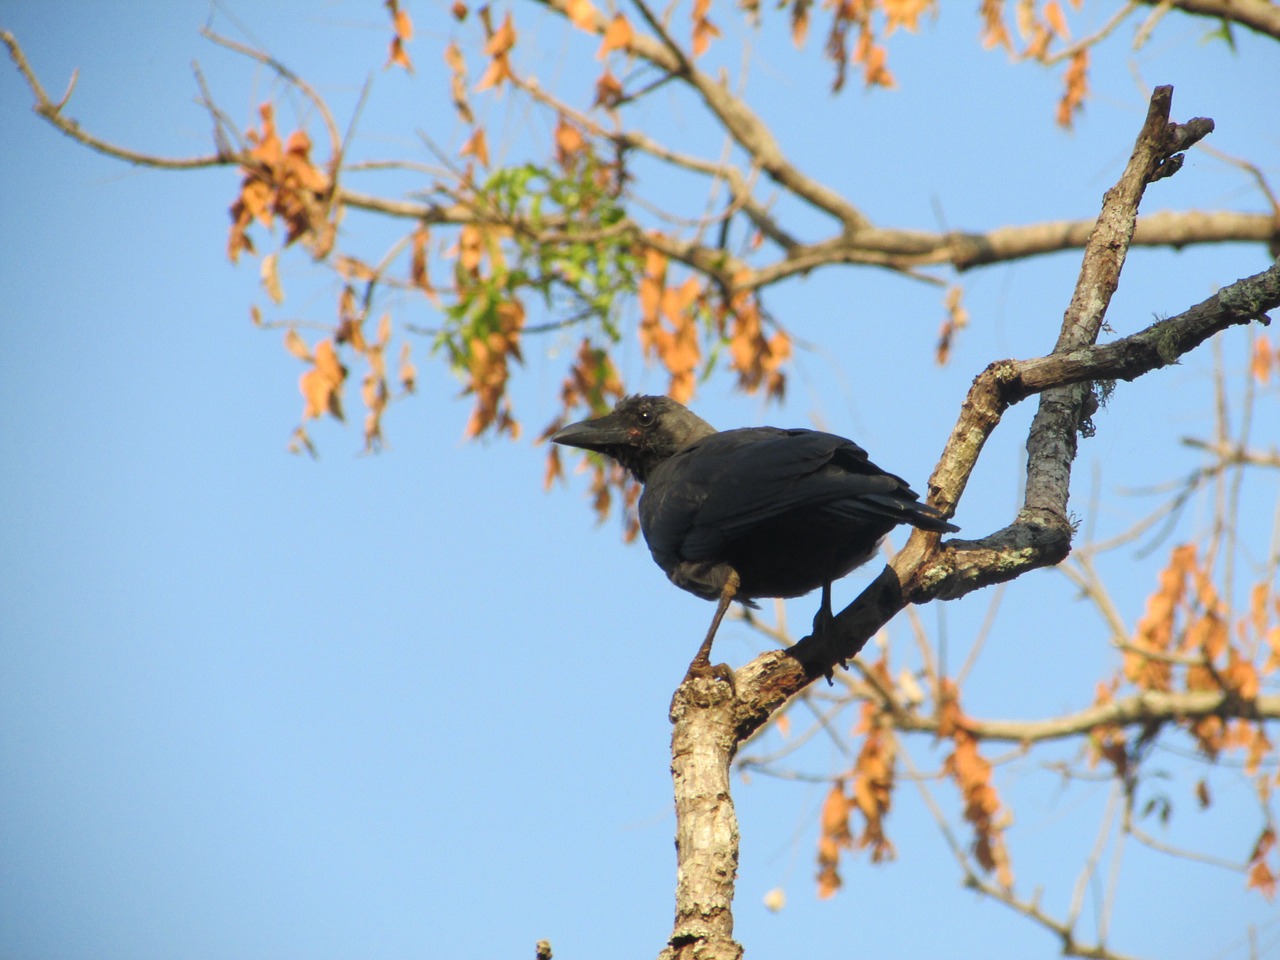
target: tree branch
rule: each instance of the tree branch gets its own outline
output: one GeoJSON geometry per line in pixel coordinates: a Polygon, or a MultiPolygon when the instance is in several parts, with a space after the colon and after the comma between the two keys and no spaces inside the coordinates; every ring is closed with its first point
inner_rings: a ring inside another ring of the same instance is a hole
{"type": "MultiPolygon", "coordinates": [[[[1076,712],[1040,720],[988,720],[968,718],[964,725],[977,739],[1027,744],[1058,740],[1084,735],[1101,725],[1133,726],[1156,725],[1216,715],[1224,718],[1241,718],[1251,720],[1280,720],[1280,694],[1261,695],[1251,700],[1245,700],[1220,690],[1176,692],[1146,691],[1076,712]]],[[[942,724],[938,717],[911,713],[892,717],[893,727],[904,732],[937,733],[942,724]]]]}
{"type": "MultiPolygon", "coordinates": [[[[1054,353],[1027,367],[1044,376],[1034,381],[1043,403],[1029,437],[1028,485],[1024,506],[1013,523],[981,540],[938,542],[938,535],[915,531],[895,560],[836,620],[824,639],[807,637],[791,649],[763,654],[737,672],[740,736],[747,736],[795,692],[857,654],[868,638],[908,603],[959,597],[979,587],[1012,579],[1031,569],[1056,563],[1068,554],[1073,530],[1065,512],[1070,473],[1085,395],[1083,384],[1092,377],[1135,376],[1174,361],[1217,329],[1258,317],[1280,302],[1280,266],[1233,285],[1185,313],[1107,348],[1094,345],[1121,268],[1145,185],[1177,168],[1177,153],[1212,129],[1208,120],[1179,125],[1168,122],[1172,89],[1164,86],[1153,93],[1151,107],[1123,176],[1105,197],[1097,225],[1088,243],[1075,295],[1065,315],[1054,353]],[[1110,365],[1089,365],[1101,355],[1110,365]]],[[[1021,382],[1023,367],[1016,360],[993,364],[975,380],[929,485],[930,501],[951,515],[984,444],[1010,404],[1026,395],[1006,392],[1004,384],[1021,382]]]]}
{"type": "Polygon", "coordinates": [[[1268,0],[1140,0],[1145,4],[1155,6],[1168,1],[1172,7],[1190,14],[1214,18],[1237,23],[1261,34],[1280,40],[1280,6],[1268,0]]]}
{"type": "MultiPolygon", "coordinates": [[[[769,127],[742,99],[731,93],[728,87],[700,71],[676,46],[636,31],[626,45],[626,52],[646,60],[664,73],[679,78],[697,93],[728,133],[772,179],[795,195],[838,220],[846,232],[854,232],[868,225],[866,217],[836,191],[801,172],[785,155],[769,127]]],[[[540,4],[571,20],[569,0],[537,0],[540,4]]],[[[661,37],[664,31],[660,22],[642,1],[636,3],[651,28],[661,37]]],[[[597,11],[591,18],[590,29],[602,36],[610,23],[597,11]]],[[[584,27],[584,20],[578,19],[574,23],[584,27]]]]}
{"type": "Polygon", "coordinates": [[[0,30],[0,39],[8,50],[9,55],[35,96],[34,111],[67,136],[97,152],[137,165],[160,169],[185,170],[232,165],[241,161],[238,155],[220,152],[210,155],[185,158],[171,158],[142,153],[115,145],[84,131],[76,121],[65,116],[62,112],[68,101],[75,82],[74,75],[66,95],[56,103],[49,97],[26,59],[24,52],[11,32],[0,30]]]}

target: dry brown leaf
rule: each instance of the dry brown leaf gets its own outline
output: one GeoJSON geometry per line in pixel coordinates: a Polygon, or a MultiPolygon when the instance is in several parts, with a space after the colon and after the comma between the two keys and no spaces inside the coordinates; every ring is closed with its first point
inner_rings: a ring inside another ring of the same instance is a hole
{"type": "Polygon", "coordinates": [[[792,4],[791,13],[791,38],[795,47],[799,49],[803,47],[807,38],[809,26],[809,3],[804,0],[792,4]]]}
{"type": "Polygon", "coordinates": [[[334,259],[333,264],[336,271],[346,280],[356,280],[364,282],[376,279],[377,273],[373,267],[359,259],[348,255],[340,255],[334,259]]]}
{"type": "Polygon", "coordinates": [[[1269,338],[1265,335],[1258,335],[1254,342],[1250,366],[1251,374],[1259,384],[1267,384],[1277,364],[1277,356],[1271,345],[1269,338]]]}
{"type": "Polygon", "coordinates": [[[981,0],[980,15],[983,21],[982,36],[982,44],[984,49],[990,49],[996,46],[1001,46],[1012,53],[1013,45],[1004,20],[1004,0],[981,0]]]}
{"type": "Polygon", "coordinates": [[[342,385],[346,375],[346,370],[341,363],[338,357],[332,341],[327,339],[319,342],[316,346],[314,352],[314,359],[316,367],[335,387],[342,385]]]}
{"type": "Polygon", "coordinates": [[[485,45],[484,52],[491,57],[498,56],[506,53],[514,46],[517,36],[514,26],[512,14],[508,10],[499,29],[491,35],[485,45]]]}
{"type": "Polygon", "coordinates": [[[1072,58],[1064,77],[1064,91],[1058,105],[1056,122],[1065,129],[1071,129],[1076,114],[1082,110],[1084,102],[1088,94],[1088,71],[1090,59],[1088,48],[1082,48],[1072,58]]]}
{"type": "Polygon", "coordinates": [[[403,41],[407,42],[413,39],[413,26],[412,21],[408,13],[404,9],[393,7],[394,13],[394,24],[396,33],[403,41]]]}
{"type": "Polygon", "coordinates": [[[405,49],[404,42],[399,35],[393,37],[389,45],[388,59],[383,69],[393,66],[400,66],[409,73],[415,72],[412,61],[405,49]]]}
{"type": "Polygon", "coordinates": [[[896,28],[901,27],[912,32],[917,32],[919,27],[919,19],[922,14],[931,11],[936,11],[936,0],[883,0],[881,5],[885,15],[886,23],[885,30],[886,36],[892,33],[896,28]]]}
{"type": "Polygon", "coordinates": [[[596,59],[603,59],[614,49],[626,51],[634,36],[633,28],[622,13],[617,13],[604,32],[601,45],[596,54],[596,59]]]}
{"type": "Polygon", "coordinates": [[[699,57],[706,52],[712,40],[721,36],[720,30],[707,16],[712,0],[694,0],[692,13],[693,29],[691,49],[695,58],[699,57]]]}
{"type": "Polygon", "coordinates": [[[1056,0],[1048,0],[1043,9],[1044,16],[1049,27],[1056,36],[1063,40],[1070,40],[1071,33],[1063,10],[1056,0]]]}
{"type": "Polygon", "coordinates": [[[278,273],[278,252],[273,252],[263,257],[260,267],[260,274],[263,287],[268,296],[276,305],[280,305],[284,299],[284,295],[278,273]]]}
{"type": "Polygon", "coordinates": [[[306,362],[314,362],[311,350],[295,329],[291,328],[285,333],[284,344],[289,353],[297,358],[306,362]]]}
{"type": "Polygon", "coordinates": [[[417,370],[411,358],[411,344],[406,340],[402,345],[400,355],[398,376],[402,389],[407,393],[415,393],[417,380],[417,370]]]}
{"type": "Polygon", "coordinates": [[[472,156],[485,168],[490,167],[490,161],[485,130],[481,127],[477,127],[459,151],[461,156],[472,156]]]}
{"type": "Polygon", "coordinates": [[[579,129],[568,121],[564,116],[560,114],[554,133],[554,141],[556,146],[557,162],[564,166],[585,149],[586,141],[579,129]]]}
{"type": "Polygon", "coordinates": [[[1202,778],[1196,783],[1195,794],[1198,805],[1202,810],[1211,806],[1212,802],[1211,796],[1207,782],[1202,778]]]}
{"type": "Polygon", "coordinates": [[[304,419],[315,419],[330,411],[334,390],[333,384],[316,367],[304,372],[300,378],[299,387],[304,397],[304,419]]]}
{"type": "Polygon", "coordinates": [[[606,68],[597,81],[595,89],[595,99],[592,106],[602,106],[607,110],[613,110],[623,98],[623,89],[619,80],[606,68]]]}

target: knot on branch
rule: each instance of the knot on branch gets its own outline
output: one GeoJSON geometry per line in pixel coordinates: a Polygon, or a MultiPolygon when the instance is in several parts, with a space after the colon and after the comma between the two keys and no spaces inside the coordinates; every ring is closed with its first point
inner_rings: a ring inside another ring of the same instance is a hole
{"type": "Polygon", "coordinates": [[[1184,151],[1212,132],[1216,126],[1211,118],[1196,117],[1184,124],[1170,122],[1165,126],[1162,148],[1162,156],[1157,157],[1155,167],[1149,178],[1149,184],[1171,176],[1180,170],[1185,160],[1184,151]]]}

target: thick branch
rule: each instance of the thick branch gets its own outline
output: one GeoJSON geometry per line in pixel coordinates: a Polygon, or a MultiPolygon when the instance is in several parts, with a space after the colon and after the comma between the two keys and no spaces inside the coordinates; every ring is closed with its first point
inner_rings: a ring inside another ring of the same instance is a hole
{"type": "Polygon", "coordinates": [[[739,848],[738,826],[730,791],[729,772],[738,744],[735,735],[733,690],[727,683],[712,679],[690,679],[682,684],[672,700],[672,767],[677,823],[676,841],[677,857],[676,917],[672,936],[660,959],[739,960],[743,949],[733,938],[732,906],[739,848]]]}
{"type": "Polygon", "coordinates": [[[1280,40],[1280,6],[1269,0],[1140,0],[1152,7],[1170,1],[1172,6],[1187,13],[1237,23],[1261,34],[1280,40]]]}
{"type": "MultiPolygon", "coordinates": [[[[966,726],[978,739],[1026,744],[1081,736],[1102,725],[1126,726],[1169,723],[1215,715],[1225,718],[1242,718],[1252,720],[1280,720],[1280,694],[1263,695],[1251,700],[1244,700],[1221,691],[1147,692],[1099,705],[1073,713],[1040,720],[966,720],[966,726]]],[[[936,733],[941,725],[939,718],[911,713],[895,715],[892,719],[893,726],[901,731],[936,733]]]]}
{"type": "MultiPolygon", "coordinates": [[[[824,641],[809,637],[790,649],[763,654],[737,672],[740,736],[747,737],[788,698],[859,651],[868,638],[905,605],[939,597],[952,598],[1061,560],[1070,549],[1071,526],[1065,512],[1071,461],[1084,398],[1085,367],[1113,369],[1131,377],[1173,361],[1219,327],[1258,317],[1276,301],[1276,269],[1242,281],[1180,316],[1108,348],[1093,346],[1119,275],[1145,184],[1176,168],[1174,154],[1212,128],[1206,120],[1182,126],[1167,122],[1172,89],[1165,87],[1154,92],[1150,111],[1124,175],[1105,197],[1098,224],[1090,238],[1075,295],[1065,315],[1054,354],[1027,365],[1043,403],[1029,438],[1028,492],[1024,507],[1011,525],[981,540],[938,543],[937,535],[916,531],[891,565],[838,618],[824,641]]],[[[1025,396],[1022,364],[1009,361],[994,364],[975,380],[929,486],[930,500],[949,514],[961,494],[983,445],[1010,404],[1025,396]]]]}
{"type": "MultiPolygon", "coordinates": [[[[1173,165],[1174,154],[1185,146],[1184,140],[1196,141],[1213,129],[1212,121],[1191,121],[1197,125],[1196,136],[1180,137],[1180,127],[1169,122],[1173,88],[1165,85],[1154,90],[1146,119],[1124,173],[1104,197],[1102,211],[1086,245],[1082,267],[1054,349],[1057,354],[1095,343],[1124,264],[1137,218],[1137,209],[1148,184],[1158,177],[1163,164],[1173,165]]],[[[1085,409],[1086,389],[1081,383],[1046,390],[1027,439],[1028,460],[1024,515],[1032,515],[1070,535],[1069,522],[1066,515],[1071,465],[1076,454],[1076,436],[1092,411],[1085,409]]]]}

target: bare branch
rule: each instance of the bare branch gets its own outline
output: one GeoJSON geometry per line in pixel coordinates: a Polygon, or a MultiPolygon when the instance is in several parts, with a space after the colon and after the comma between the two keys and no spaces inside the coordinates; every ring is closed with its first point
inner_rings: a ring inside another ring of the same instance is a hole
{"type": "Polygon", "coordinates": [[[185,158],[172,158],[142,153],[112,144],[83,130],[76,121],[63,115],[63,109],[70,97],[74,84],[74,77],[65,95],[57,103],[51,100],[31,68],[21,47],[10,31],[0,31],[0,39],[7,47],[10,57],[23,76],[36,99],[33,109],[56,128],[72,139],[98,152],[136,165],[160,169],[183,170],[232,165],[241,161],[237,155],[220,152],[210,155],[185,158]]]}
{"type": "MultiPolygon", "coordinates": [[[[1066,739],[1082,735],[1101,725],[1140,726],[1165,724],[1208,716],[1262,720],[1280,719],[1280,694],[1263,695],[1247,702],[1222,691],[1145,692],[1075,712],[1038,720],[992,720],[972,719],[966,726],[978,739],[1026,744],[1066,739]]],[[[936,733],[941,725],[937,717],[912,714],[893,718],[895,726],[904,732],[936,733]]]]}
{"type": "MultiPolygon", "coordinates": [[[[838,220],[846,232],[853,233],[869,225],[866,217],[833,189],[804,174],[788,160],[768,126],[758,114],[724,85],[702,72],[672,44],[668,44],[636,31],[627,45],[626,51],[651,63],[661,71],[680,79],[696,92],[733,138],[771,178],[795,195],[838,220]]],[[[570,0],[536,0],[567,19],[570,13],[570,0]]],[[[650,27],[661,36],[664,28],[645,4],[637,4],[650,27]]],[[[604,16],[596,11],[591,29],[602,36],[609,25],[604,16]]]]}
{"type": "Polygon", "coordinates": [[[1059,921],[1045,913],[1039,903],[1038,896],[1029,900],[1017,897],[1012,891],[982,878],[952,830],[941,808],[929,790],[926,781],[914,764],[908,752],[903,748],[899,754],[912,776],[925,803],[964,875],[964,885],[1002,904],[1027,917],[1057,936],[1061,942],[1063,956],[1092,958],[1096,960],[1133,960],[1129,956],[1112,951],[1101,944],[1083,944],[1076,939],[1073,922],[1059,921]]]}
{"type": "Polygon", "coordinates": [[[1280,40],[1280,6],[1268,0],[1140,0],[1148,5],[1157,6],[1166,2],[1175,8],[1191,14],[1237,23],[1261,34],[1280,40]]]}
{"type": "Polygon", "coordinates": [[[269,68],[294,87],[310,101],[320,115],[328,133],[330,141],[330,155],[336,160],[342,156],[342,137],[332,114],[323,98],[304,80],[278,60],[263,51],[223,36],[204,26],[200,31],[202,36],[215,44],[242,55],[269,68]]]}

